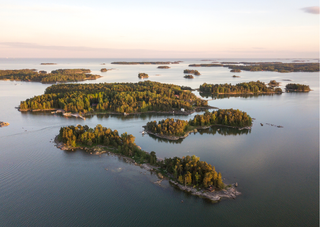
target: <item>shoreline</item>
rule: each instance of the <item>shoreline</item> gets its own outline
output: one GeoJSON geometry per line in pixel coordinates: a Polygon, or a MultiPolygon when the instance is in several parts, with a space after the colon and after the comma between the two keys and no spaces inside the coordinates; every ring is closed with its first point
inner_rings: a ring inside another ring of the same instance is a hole
{"type": "Polygon", "coordinates": [[[44,109],[23,109],[17,108],[21,112],[40,112],[57,111],[54,113],[65,113],[65,117],[66,116],[76,115],[80,115],[78,117],[86,119],[85,118],[84,116],[101,115],[109,115],[107,114],[114,115],[125,115],[123,116],[132,115],[147,114],[151,113],[162,114],[168,114],[185,115],[189,115],[193,113],[203,111],[209,109],[219,109],[219,108],[211,106],[206,106],[204,107],[197,107],[193,110],[185,111],[178,110],[168,111],[153,111],[139,112],[129,113],[123,112],[125,113],[111,112],[88,112],[81,115],[78,113],[74,113],[70,112],[66,113],[65,112],[64,110],[56,108],[44,109]]]}
{"type": "Polygon", "coordinates": [[[191,193],[191,195],[197,196],[201,198],[210,200],[211,202],[215,203],[219,202],[222,198],[235,199],[237,196],[242,194],[241,192],[237,191],[236,186],[237,188],[238,183],[231,184],[227,185],[225,189],[223,189],[216,191],[215,190],[211,191],[203,188],[201,189],[194,188],[193,186],[185,186],[178,183],[178,182],[171,179],[167,176],[163,176],[160,172],[160,167],[154,166],[147,163],[139,164],[135,162],[132,158],[119,154],[112,152],[115,148],[112,148],[104,146],[95,146],[91,148],[85,147],[73,147],[67,146],[63,143],[58,140],[58,136],[56,136],[54,140],[55,146],[60,149],[66,151],[74,151],[78,149],[82,150],[91,155],[100,155],[105,153],[109,155],[114,155],[123,159],[126,163],[134,165],[151,172],[155,172],[159,180],[152,183],[157,184],[160,186],[162,181],[169,181],[169,184],[175,188],[180,190],[186,193],[191,193]]]}
{"type": "Polygon", "coordinates": [[[215,124],[215,125],[206,126],[202,126],[196,127],[194,129],[187,132],[182,136],[177,136],[171,135],[173,136],[167,135],[161,135],[157,133],[154,133],[146,129],[146,125],[144,126],[142,126],[148,134],[154,135],[155,136],[159,138],[170,140],[177,140],[186,138],[190,133],[194,132],[194,133],[198,132],[199,128],[200,130],[205,129],[209,129],[209,128],[218,126],[219,127],[225,127],[232,128],[240,130],[245,130],[243,129],[251,130],[252,128],[252,123],[251,126],[240,127],[224,125],[219,124],[215,124]]]}

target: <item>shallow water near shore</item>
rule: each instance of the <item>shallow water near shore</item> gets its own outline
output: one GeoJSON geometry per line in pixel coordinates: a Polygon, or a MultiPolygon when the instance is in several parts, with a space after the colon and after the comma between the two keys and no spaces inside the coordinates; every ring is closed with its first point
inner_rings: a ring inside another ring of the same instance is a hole
{"type": "MultiPolygon", "coordinates": [[[[189,69],[188,64],[203,63],[198,59],[175,59],[185,61],[178,65],[171,65],[169,69],[159,69],[154,65],[127,66],[109,64],[117,59],[6,59],[0,59],[0,69],[35,68],[41,70],[50,70],[62,68],[88,68],[104,77],[88,83],[113,82],[138,82],[138,72],[149,73],[149,80],[188,86],[196,88],[203,83],[238,83],[258,80],[268,82],[273,79],[281,83],[281,89],[288,83],[297,83],[308,84],[313,91],[306,93],[284,93],[280,95],[265,96],[233,97],[212,100],[209,96],[209,105],[224,108],[240,109],[256,119],[251,130],[243,134],[234,129],[219,129],[201,130],[180,141],[171,142],[140,134],[148,121],[171,117],[187,120],[198,112],[188,116],[174,115],[146,114],[135,116],[102,115],[89,117],[84,120],[45,113],[21,113],[14,108],[23,100],[43,93],[48,84],[8,81],[0,81],[0,121],[9,122],[9,126],[0,128],[0,222],[2,226],[181,226],[202,226],[206,225],[229,226],[318,226],[319,218],[319,73],[240,72],[240,78],[232,78],[233,73],[225,68],[196,68],[202,75],[192,80],[183,79],[183,69],[189,69]],[[124,162],[116,156],[104,154],[97,156],[80,151],[70,152],[62,151],[55,146],[53,140],[62,126],[84,124],[93,127],[99,124],[105,127],[132,134],[136,137],[136,144],[149,152],[154,150],[159,158],[179,156],[194,155],[215,166],[216,170],[221,172],[226,184],[238,182],[238,189],[242,194],[234,200],[223,200],[219,203],[215,204],[180,191],[165,182],[160,186],[154,183],[158,178],[141,168],[124,162]],[[57,62],[59,65],[43,66],[40,62],[57,62]],[[100,68],[117,68],[104,74],[100,72],[100,68]],[[278,128],[265,123],[284,126],[278,128]],[[281,81],[288,78],[293,81],[281,81]]],[[[129,61],[141,61],[136,59],[125,59],[129,61]]]]}

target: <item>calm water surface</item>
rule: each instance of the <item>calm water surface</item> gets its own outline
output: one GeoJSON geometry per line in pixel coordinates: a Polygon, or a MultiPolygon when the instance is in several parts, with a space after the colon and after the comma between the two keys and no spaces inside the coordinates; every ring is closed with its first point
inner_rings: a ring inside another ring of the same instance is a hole
{"type": "MultiPolygon", "coordinates": [[[[0,129],[0,226],[174,226],[203,226],[207,225],[228,226],[318,226],[319,220],[319,73],[240,72],[240,78],[232,78],[232,74],[225,68],[196,68],[202,75],[192,80],[183,79],[183,71],[192,63],[205,63],[198,60],[188,60],[178,65],[171,65],[170,69],[157,69],[155,65],[130,66],[109,64],[120,59],[0,59],[0,69],[13,69],[32,68],[49,71],[60,68],[88,68],[104,77],[89,83],[110,82],[138,82],[138,72],[149,73],[149,80],[188,86],[196,88],[203,83],[238,83],[258,80],[268,82],[273,79],[280,81],[283,89],[288,82],[281,80],[288,79],[295,83],[309,84],[313,91],[308,93],[285,93],[281,95],[250,97],[234,97],[222,99],[213,99],[208,96],[209,104],[221,108],[233,108],[245,111],[255,119],[252,130],[240,132],[236,130],[227,129],[202,131],[177,142],[170,142],[141,134],[142,126],[151,120],[160,120],[167,117],[189,119],[193,116],[144,115],[138,116],[94,116],[85,120],[55,116],[43,113],[20,113],[15,108],[23,100],[43,93],[47,86],[39,83],[0,81],[0,121],[10,122],[10,126],[0,129]],[[222,173],[226,183],[238,182],[242,195],[235,200],[224,200],[217,204],[212,204],[206,201],[179,191],[164,183],[161,187],[153,183],[157,177],[112,155],[93,156],[80,151],[72,152],[61,151],[55,147],[52,141],[62,126],[84,124],[93,127],[98,124],[132,134],[136,137],[136,143],[147,151],[155,151],[159,157],[180,157],[194,154],[214,166],[222,173]],[[53,66],[41,66],[40,62],[58,62],[53,66]],[[102,67],[117,69],[104,73],[99,73],[102,67]],[[285,126],[280,128],[265,125],[266,123],[285,126]]],[[[276,61],[289,62],[293,60],[262,59],[258,61],[276,61]]],[[[232,61],[257,61],[254,59],[232,59],[232,61]]],[[[147,59],[124,59],[128,61],[138,61],[147,59]]],[[[171,59],[149,59],[150,61],[171,59]]]]}

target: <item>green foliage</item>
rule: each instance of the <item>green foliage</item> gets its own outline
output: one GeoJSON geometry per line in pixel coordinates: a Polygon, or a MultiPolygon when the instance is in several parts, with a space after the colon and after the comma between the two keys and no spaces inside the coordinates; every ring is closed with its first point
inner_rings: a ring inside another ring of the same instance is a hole
{"type": "Polygon", "coordinates": [[[311,90],[309,86],[310,85],[296,84],[291,83],[286,85],[286,90],[289,91],[296,91],[303,92],[307,92],[311,90]]]}
{"type": "Polygon", "coordinates": [[[195,78],[192,76],[194,75],[185,75],[184,78],[191,79],[195,78]]]}
{"type": "Polygon", "coordinates": [[[138,159],[135,160],[142,160],[146,159],[152,164],[156,164],[157,160],[156,153],[152,152],[149,154],[138,147],[135,143],[135,138],[132,134],[123,133],[120,137],[117,130],[112,131],[111,129],[104,127],[102,127],[99,123],[94,129],[90,128],[87,125],[83,126],[79,125],[75,126],[61,127],[58,137],[59,141],[60,141],[72,147],[81,146],[93,146],[100,145],[117,148],[118,152],[126,156],[130,157],[134,156],[138,159]]]}
{"type": "Polygon", "coordinates": [[[140,79],[148,78],[149,77],[148,74],[144,73],[139,73],[138,76],[140,79]]]}
{"type": "Polygon", "coordinates": [[[202,74],[198,73],[200,72],[196,70],[190,70],[186,69],[185,71],[184,69],[184,73],[186,73],[193,74],[198,76],[202,74]]]}
{"type": "Polygon", "coordinates": [[[235,85],[227,84],[209,84],[205,83],[201,85],[200,86],[200,91],[203,92],[217,94],[237,94],[258,93],[273,93],[275,92],[274,88],[270,87],[267,87],[265,83],[261,82],[259,80],[255,82],[254,81],[241,83],[235,85]]]}
{"type": "Polygon", "coordinates": [[[162,120],[157,123],[156,121],[152,121],[147,123],[146,129],[149,131],[162,135],[168,135],[183,136],[185,133],[188,125],[188,121],[180,120],[178,119],[176,120],[172,118],[171,119],[167,118],[166,120],[162,120]]]}
{"type": "Polygon", "coordinates": [[[187,110],[192,110],[196,106],[207,106],[207,101],[199,99],[189,91],[182,91],[180,86],[148,81],[136,83],[111,83],[89,84],[61,84],[53,85],[47,88],[44,95],[36,96],[21,102],[20,109],[24,110],[29,109],[48,109],[52,108],[63,109],[70,112],[78,112],[107,111],[122,113],[128,113],[152,111],[170,111],[183,108],[187,110]]]}
{"type": "Polygon", "coordinates": [[[286,72],[318,72],[319,70],[319,64],[317,63],[291,63],[271,62],[240,62],[247,65],[224,65],[224,67],[228,67],[228,68],[236,70],[255,71],[272,71],[285,73],[286,72]]]}
{"type": "Polygon", "coordinates": [[[55,70],[48,74],[44,71],[40,71],[38,72],[34,69],[24,69],[20,70],[0,70],[0,80],[7,80],[5,79],[20,81],[29,81],[46,83],[65,82],[72,82],[88,80],[93,80],[98,78],[101,76],[97,75],[87,74],[88,72],[92,72],[88,69],[61,69],[55,70]]]}
{"type": "Polygon", "coordinates": [[[154,121],[148,122],[146,126],[146,129],[151,132],[159,135],[176,136],[182,136],[191,129],[198,127],[210,126],[219,125],[223,125],[237,127],[242,127],[251,126],[252,120],[250,116],[245,112],[239,110],[229,109],[218,109],[220,110],[211,112],[207,111],[201,115],[195,115],[194,118],[189,120],[189,121],[170,118],[165,119],[158,122],[154,121]]]}
{"type": "Polygon", "coordinates": [[[165,170],[169,173],[173,174],[176,179],[177,179],[179,183],[187,185],[198,185],[202,187],[214,186],[219,189],[224,189],[224,184],[222,180],[221,174],[215,171],[215,167],[203,161],[200,161],[200,158],[193,155],[192,157],[188,156],[181,158],[176,157],[172,158],[165,158],[165,160],[160,163],[160,167],[165,170]]]}

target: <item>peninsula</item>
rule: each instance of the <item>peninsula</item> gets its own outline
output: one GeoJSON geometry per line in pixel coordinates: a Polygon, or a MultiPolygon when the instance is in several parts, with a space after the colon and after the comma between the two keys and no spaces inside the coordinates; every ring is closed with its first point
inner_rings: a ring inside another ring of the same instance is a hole
{"type": "Polygon", "coordinates": [[[170,118],[165,119],[158,122],[154,121],[149,121],[145,127],[146,132],[160,138],[171,140],[177,140],[185,138],[190,134],[188,133],[196,132],[200,129],[206,129],[215,126],[227,127],[236,128],[240,130],[245,129],[251,129],[252,123],[252,118],[245,112],[239,110],[229,109],[221,109],[211,112],[207,111],[203,114],[194,116],[194,118],[189,120],[189,121],[170,118]]]}
{"type": "Polygon", "coordinates": [[[149,81],[134,83],[109,83],[77,84],[58,84],[50,86],[45,90],[45,94],[31,98],[21,102],[19,111],[41,111],[62,109],[66,112],[88,114],[129,114],[153,112],[160,113],[173,113],[189,114],[198,109],[209,109],[213,107],[208,106],[207,101],[197,97],[190,90],[183,90],[181,86],[149,81]],[[182,113],[181,108],[185,109],[182,113]]]}
{"type": "Polygon", "coordinates": [[[135,137],[130,134],[124,133],[120,135],[117,130],[112,130],[108,128],[98,125],[93,129],[86,126],[77,125],[75,126],[62,127],[58,135],[55,140],[57,147],[63,150],[70,150],[81,149],[91,154],[99,155],[103,153],[113,153],[113,154],[126,157],[126,161],[147,169],[156,172],[159,178],[169,180],[172,185],[184,191],[191,192],[195,195],[208,199],[214,202],[218,202],[222,198],[234,198],[241,193],[236,190],[234,185],[226,185],[223,183],[221,173],[216,171],[214,166],[200,160],[200,158],[193,155],[180,158],[176,157],[172,158],[166,158],[163,160],[158,160],[154,150],[149,153],[140,149],[135,143],[135,137]]]}

